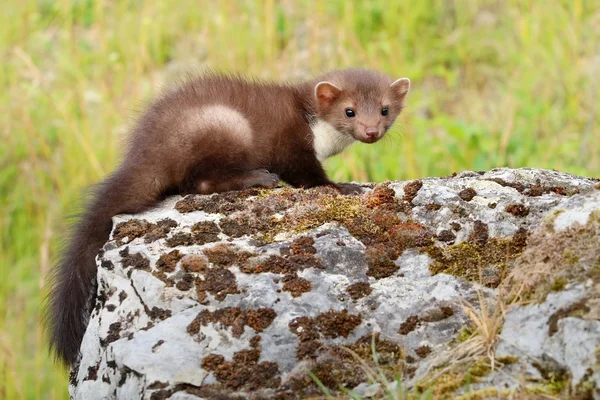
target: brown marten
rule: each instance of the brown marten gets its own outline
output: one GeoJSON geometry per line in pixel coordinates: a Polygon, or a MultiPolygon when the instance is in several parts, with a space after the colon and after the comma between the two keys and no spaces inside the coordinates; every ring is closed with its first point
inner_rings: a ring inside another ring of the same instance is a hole
{"type": "Polygon", "coordinates": [[[54,272],[46,317],[50,333],[50,345],[60,360],[68,365],[76,361],[89,317],[91,300],[95,297],[96,256],[109,237],[112,226],[112,217],[121,213],[137,213],[154,204],[167,194],[212,193],[256,187],[274,188],[280,179],[295,187],[308,188],[323,185],[334,186],[344,195],[361,192],[358,185],[330,182],[321,164],[323,160],[340,152],[355,141],[374,143],[383,137],[401,112],[411,82],[406,78],[394,80],[380,73],[362,69],[349,69],[331,72],[317,79],[297,84],[279,84],[246,80],[240,77],[209,73],[188,81],[155,100],[141,116],[132,130],[128,148],[118,169],[98,185],[91,200],[75,226],[67,248],[54,272]]]}

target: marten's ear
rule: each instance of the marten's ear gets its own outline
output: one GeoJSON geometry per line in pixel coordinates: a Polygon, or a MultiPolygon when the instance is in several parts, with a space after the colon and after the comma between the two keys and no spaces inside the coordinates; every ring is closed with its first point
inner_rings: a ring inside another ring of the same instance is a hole
{"type": "Polygon", "coordinates": [[[391,84],[390,89],[395,100],[403,104],[406,96],[410,89],[410,80],[407,78],[400,78],[395,81],[391,84]]]}
{"type": "Polygon", "coordinates": [[[315,96],[321,108],[327,108],[337,99],[340,94],[342,90],[331,82],[323,81],[318,83],[315,87],[315,96]]]}

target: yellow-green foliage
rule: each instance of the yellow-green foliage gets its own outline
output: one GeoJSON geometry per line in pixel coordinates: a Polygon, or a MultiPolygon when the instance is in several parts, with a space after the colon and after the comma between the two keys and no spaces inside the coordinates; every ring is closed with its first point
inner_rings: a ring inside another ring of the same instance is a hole
{"type": "Polygon", "coordinates": [[[397,76],[409,76],[414,84],[408,106],[394,134],[385,143],[372,146],[359,145],[326,165],[334,179],[376,180],[412,178],[447,174],[463,169],[488,169],[499,165],[544,167],[588,175],[600,171],[597,92],[600,2],[580,0],[520,1],[377,0],[360,2],[344,1],[202,1],[4,0],[0,17],[0,252],[0,398],[66,398],[67,376],[50,362],[39,323],[44,277],[56,256],[64,218],[77,210],[82,189],[106,175],[116,164],[123,136],[134,115],[161,85],[174,81],[179,74],[204,66],[266,77],[293,79],[333,68],[354,65],[376,68],[397,76]]]}

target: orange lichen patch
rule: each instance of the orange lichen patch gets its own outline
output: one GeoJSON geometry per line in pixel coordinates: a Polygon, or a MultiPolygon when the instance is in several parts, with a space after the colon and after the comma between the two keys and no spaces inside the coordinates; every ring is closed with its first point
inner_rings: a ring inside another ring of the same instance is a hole
{"type": "Polygon", "coordinates": [[[269,327],[277,315],[273,309],[269,308],[263,308],[259,309],[252,309],[246,310],[246,323],[257,332],[261,332],[269,327]]]}
{"type": "Polygon", "coordinates": [[[224,327],[232,327],[232,331],[235,337],[239,337],[243,332],[245,323],[243,310],[238,307],[227,307],[211,312],[203,309],[187,327],[187,332],[191,335],[199,333],[201,326],[206,326],[210,323],[218,323],[224,327]]]}
{"type": "Polygon", "coordinates": [[[538,184],[533,184],[535,185],[531,185],[528,192],[528,195],[533,197],[540,196],[543,194],[544,194],[544,190],[542,186],[538,184]]]}
{"type": "MultiPolygon", "coordinates": [[[[389,268],[386,269],[393,269],[390,263],[401,255],[403,251],[410,248],[426,246],[430,244],[435,236],[429,229],[422,225],[411,221],[400,221],[395,210],[389,207],[389,203],[375,209],[366,211],[366,213],[361,216],[346,222],[346,226],[352,235],[369,247],[373,247],[373,250],[367,250],[367,255],[373,265],[380,265],[384,262],[389,268]],[[383,254],[387,255],[390,260],[382,260],[383,254]]],[[[389,276],[385,271],[381,277],[389,276]]],[[[378,272],[374,272],[373,276],[378,275],[378,272]]]]}
{"type": "Polygon", "coordinates": [[[395,191],[386,184],[378,184],[371,193],[367,195],[365,204],[367,208],[372,208],[380,206],[384,204],[393,204],[396,202],[395,191]]]}
{"type": "Polygon", "coordinates": [[[247,362],[243,363],[242,362],[225,362],[218,366],[213,373],[220,384],[229,389],[238,390],[246,390],[251,392],[259,389],[272,388],[278,387],[281,383],[281,379],[279,375],[279,369],[277,363],[264,361],[259,363],[255,362],[247,362]]]}
{"type": "Polygon", "coordinates": [[[451,242],[455,240],[456,238],[456,236],[452,231],[448,230],[443,230],[438,233],[437,238],[439,241],[446,242],[451,242]]]}
{"type": "MultiPolygon", "coordinates": [[[[399,266],[395,264],[389,254],[383,246],[372,246],[366,249],[366,256],[368,263],[367,275],[379,279],[385,278],[393,275],[399,268],[399,266]]],[[[393,252],[394,256],[398,256],[396,252],[393,252]]]]}
{"type": "Polygon", "coordinates": [[[425,208],[429,211],[437,211],[441,209],[442,207],[442,205],[435,203],[430,203],[425,206],[425,208]]]}
{"type": "Polygon", "coordinates": [[[155,319],[164,320],[170,317],[171,317],[172,313],[171,310],[164,309],[156,307],[153,307],[153,308],[148,311],[150,312],[146,312],[151,319],[155,319]]]}
{"type": "Polygon", "coordinates": [[[288,260],[295,263],[298,269],[306,269],[311,268],[320,269],[324,269],[325,267],[322,262],[320,257],[316,257],[308,254],[304,254],[302,255],[294,255],[287,257],[288,260]]]}
{"type": "Polygon", "coordinates": [[[309,236],[303,236],[296,239],[292,242],[290,246],[291,254],[297,255],[306,254],[315,254],[317,249],[313,246],[314,244],[314,239],[309,236]]]}
{"type": "Polygon", "coordinates": [[[256,349],[248,349],[246,350],[241,350],[237,352],[233,355],[233,358],[234,362],[239,363],[247,363],[258,362],[259,359],[261,354],[260,350],[256,349]]]}
{"type": "MultiPolygon", "coordinates": [[[[121,262],[123,268],[133,267],[135,269],[145,270],[146,271],[150,271],[150,261],[144,256],[140,253],[136,253],[132,254],[129,253],[129,247],[126,247],[118,253],[122,257],[121,262]]],[[[128,271],[128,277],[131,273],[131,271],[128,271]]]]}
{"type": "Polygon", "coordinates": [[[440,307],[436,307],[425,311],[419,316],[419,320],[423,322],[436,322],[448,318],[454,314],[453,309],[449,306],[442,306],[440,307]]]}
{"type": "Polygon", "coordinates": [[[201,363],[202,368],[208,371],[213,371],[225,361],[224,356],[217,354],[209,354],[208,356],[204,357],[201,363]]]}
{"type": "Polygon", "coordinates": [[[262,336],[256,335],[252,337],[249,342],[251,347],[256,348],[260,347],[261,337],[262,336]]]}
{"type": "Polygon", "coordinates": [[[467,201],[467,202],[472,200],[477,194],[477,192],[472,188],[468,188],[461,190],[458,194],[458,195],[462,200],[467,201]]]}
{"type": "Polygon", "coordinates": [[[489,238],[489,227],[484,223],[478,220],[474,222],[473,229],[469,237],[468,241],[472,243],[477,246],[481,247],[486,245],[489,238]]]}
{"type": "Polygon", "coordinates": [[[284,284],[282,289],[291,293],[293,297],[300,297],[303,293],[310,292],[312,288],[311,282],[294,274],[290,274],[283,277],[282,281],[284,284]]]}
{"type": "Polygon", "coordinates": [[[418,316],[414,315],[416,316],[411,316],[406,319],[400,326],[398,333],[402,335],[406,335],[411,332],[415,330],[420,324],[421,323],[418,316]]]}
{"type": "Polygon", "coordinates": [[[358,282],[348,286],[346,290],[350,296],[354,301],[359,300],[359,299],[369,295],[373,290],[368,282],[358,282]]]}
{"type": "Polygon", "coordinates": [[[152,271],[152,275],[156,278],[164,282],[167,287],[171,287],[175,285],[175,281],[171,278],[169,278],[165,272],[161,271],[155,271],[152,271]]]}
{"type": "Polygon", "coordinates": [[[195,244],[194,236],[190,233],[183,232],[179,232],[166,239],[166,245],[170,247],[185,246],[189,246],[195,244]]]}
{"type": "Polygon", "coordinates": [[[183,291],[187,291],[191,289],[194,285],[194,277],[190,274],[185,274],[184,276],[177,281],[176,285],[175,285],[177,289],[183,291]]]}
{"type": "Polygon", "coordinates": [[[179,232],[170,237],[166,240],[166,244],[170,247],[182,246],[199,245],[214,242],[219,240],[218,235],[220,230],[214,222],[210,221],[206,221],[195,224],[191,229],[191,232],[179,232]]]}
{"type": "Polygon", "coordinates": [[[420,190],[423,185],[422,181],[418,180],[417,180],[407,183],[404,187],[404,195],[403,200],[407,201],[407,202],[411,203],[413,199],[417,196],[418,191],[420,190]]]}
{"type": "Polygon", "coordinates": [[[219,240],[218,235],[220,233],[220,229],[215,222],[209,221],[203,221],[196,224],[192,226],[191,230],[193,234],[195,243],[201,245],[206,243],[215,242],[219,240]]]}
{"type": "Polygon", "coordinates": [[[166,254],[161,255],[159,259],[156,264],[157,269],[164,272],[174,272],[176,265],[183,256],[178,250],[174,250],[166,254]]]}
{"type": "Polygon", "coordinates": [[[200,256],[196,255],[189,255],[184,257],[181,261],[181,266],[184,271],[189,272],[201,272],[206,270],[208,264],[204,258],[200,256]]]}
{"type": "Polygon", "coordinates": [[[146,243],[152,242],[165,237],[170,232],[171,228],[176,227],[177,223],[170,219],[165,219],[161,220],[156,223],[151,223],[146,220],[133,219],[117,224],[113,231],[113,238],[117,243],[118,245],[122,245],[125,238],[129,242],[137,238],[144,237],[146,243]]]}
{"type": "Polygon", "coordinates": [[[271,255],[265,259],[253,262],[248,262],[241,266],[241,271],[250,274],[266,273],[287,274],[293,274],[297,271],[308,268],[324,269],[321,259],[310,254],[301,254],[299,255],[285,256],[271,255]]]}
{"type": "Polygon", "coordinates": [[[177,226],[177,222],[171,219],[167,218],[168,219],[163,219],[154,224],[150,224],[149,231],[145,235],[145,243],[149,243],[165,237],[171,230],[173,228],[177,226]]]}
{"type": "Polygon", "coordinates": [[[233,218],[224,218],[219,221],[219,226],[226,235],[236,238],[246,235],[258,238],[273,228],[274,223],[264,217],[259,217],[252,215],[244,215],[233,218]]]}
{"type": "Polygon", "coordinates": [[[113,239],[116,240],[119,245],[122,244],[126,237],[129,242],[137,238],[144,236],[148,229],[150,223],[145,220],[140,220],[134,219],[119,223],[115,227],[113,231],[113,239]]]}
{"type": "Polygon", "coordinates": [[[300,317],[296,318],[290,322],[289,327],[292,332],[298,336],[301,341],[312,340],[322,337],[327,338],[347,337],[357,326],[361,324],[362,320],[361,316],[349,314],[347,310],[337,311],[331,310],[318,314],[315,318],[305,317],[300,317]]]}
{"type": "Polygon", "coordinates": [[[203,211],[207,213],[221,213],[226,214],[241,210],[245,208],[245,201],[248,197],[257,195],[260,192],[256,189],[247,189],[249,190],[236,191],[214,194],[209,196],[195,195],[189,195],[177,202],[174,208],[181,213],[187,213],[197,211],[203,211]]]}
{"type": "Polygon", "coordinates": [[[199,333],[201,326],[206,326],[210,323],[219,324],[223,327],[231,327],[233,336],[238,338],[243,334],[245,326],[249,326],[258,332],[261,332],[269,326],[277,315],[274,310],[270,308],[252,309],[243,310],[238,307],[227,307],[211,312],[207,310],[202,310],[188,326],[187,331],[191,336],[199,333]]]}
{"type": "Polygon", "coordinates": [[[312,340],[320,338],[320,334],[315,319],[306,316],[302,316],[294,319],[289,323],[289,327],[291,332],[297,335],[300,341],[305,341],[312,340]]]}
{"type": "Polygon", "coordinates": [[[529,208],[522,204],[512,204],[505,207],[505,211],[515,216],[524,217],[528,215],[529,213],[529,208]]]}
{"type": "Polygon", "coordinates": [[[423,346],[421,346],[416,349],[415,348],[415,352],[420,358],[424,358],[428,356],[432,351],[430,347],[425,345],[423,346]]]}
{"type": "Polygon", "coordinates": [[[100,342],[103,347],[104,346],[108,345],[108,344],[120,339],[121,337],[121,330],[122,326],[121,322],[114,322],[109,325],[109,329],[107,333],[107,335],[103,340],[101,337],[100,342]]]}
{"type": "Polygon", "coordinates": [[[326,338],[347,337],[357,326],[361,324],[362,320],[361,315],[356,315],[348,314],[347,310],[343,310],[340,312],[331,310],[324,313],[320,313],[316,318],[321,334],[326,338]]]}
{"type": "Polygon", "coordinates": [[[296,356],[297,360],[315,359],[319,354],[320,350],[323,349],[324,345],[323,343],[317,340],[308,340],[306,341],[301,341],[298,345],[296,351],[296,356]]]}
{"type": "Polygon", "coordinates": [[[218,244],[210,248],[202,250],[209,260],[209,262],[219,267],[226,267],[234,265],[243,265],[253,254],[249,252],[243,251],[238,248],[237,247],[225,244],[218,244]]]}
{"type": "Polygon", "coordinates": [[[270,255],[268,258],[262,261],[255,265],[246,265],[242,267],[242,272],[252,274],[265,273],[267,272],[280,274],[283,273],[287,274],[292,273],[299,269],[298,265],[292,261],[286,258],[280,256],[274,255],[270,255]]]}
{"type": "Polygon", "coordinates": [[[217,268],[211,268],[202,273],[203,278],[199,277],[195,279],[198,300],[202,303],[206,300],[206,292],[211,293],[217,301],[223,301],[228,294],[238,294],[239,292],[235,275],[227,269],[217,268]]]}

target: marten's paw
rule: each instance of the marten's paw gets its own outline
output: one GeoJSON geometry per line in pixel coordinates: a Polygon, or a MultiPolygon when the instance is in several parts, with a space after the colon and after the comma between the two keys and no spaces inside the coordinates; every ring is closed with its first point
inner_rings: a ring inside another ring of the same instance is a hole
{"type": "Polygon", "coordinates": [[[361,186],[356,184],[348,183],[339,183],[335,184],[336,189],[342,194],[345,195],[356,195],[362,193],[363,190],[361,186]]]}
{"type": "Polygon", "coordinates": [[[276,187],[280,179],[278,175],[270,172],[265,169],[261,169],[257,170],[251,171],[251,175],[248,180],[249,187],[253,187],[274,188],[276,187]]]}

